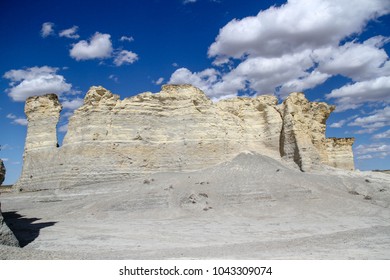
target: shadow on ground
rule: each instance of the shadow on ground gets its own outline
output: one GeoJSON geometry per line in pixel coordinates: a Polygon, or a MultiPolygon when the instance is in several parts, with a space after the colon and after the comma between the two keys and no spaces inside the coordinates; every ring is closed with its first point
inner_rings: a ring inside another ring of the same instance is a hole
{"type": "Polygon", "coordinates": [[[40,220],[40,218],[27,218],[19,214],[15,211],[10,212],[4,212],[2,213],[4,220],[7,225],[12,231],[19,242],[20,246],[23,247],[27,245],[36,239],[39,235],[41,229],[52,226],[56,224],[56,222],[52,222],[36,223],[35,222],[40,220]]]}

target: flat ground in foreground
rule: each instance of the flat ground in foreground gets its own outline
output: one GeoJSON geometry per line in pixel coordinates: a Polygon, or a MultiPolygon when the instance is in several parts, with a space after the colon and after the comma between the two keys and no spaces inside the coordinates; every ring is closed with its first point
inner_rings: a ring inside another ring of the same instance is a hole
{"type": "Polygon", "coordinates": [[[23,248],[0,246],[0,259],[390,259],[390,175],[381,173],[348,172],[331,169],[310,173],[303,173],[264,156],[249,154],[242,154],[233,160],[204,170],[187,173],[158,173],[129,182],[113,182],[62,189],[20,193],[4,193],[0,196],[3,214],[8,225],[15,233],[23,248]]]}

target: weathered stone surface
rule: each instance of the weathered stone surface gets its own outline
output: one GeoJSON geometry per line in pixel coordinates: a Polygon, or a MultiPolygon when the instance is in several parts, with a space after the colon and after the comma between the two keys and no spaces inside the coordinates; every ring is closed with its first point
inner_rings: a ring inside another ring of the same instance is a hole
{"type": "Polygon", "coordinates": [[[0,204],[0,244],[3,245],[14,246],[19,247],[19,243],[18,241],[12,232],[6,224],[2,215],[1,208],[1,202],[0,204]]]}
{"type": "Polygon", "coordinates": [[[68,131],[60,148],[55,147],[57,139],[55,131],[61,106],[54,94],[27,99],[25,111],[29,121],[25,152],[25,161],[23,171],[17,187],[27,190],[62,187],[115,180],[122,181],[147,173],[163,171],[185,171],[198,170],[231,159],[242,151],[250,150],[279,160],[283,158],[296,163],[304,171],[323,164],[345,168],[353,168],[352,151],[348,152],[351,142],[343,146],[332,144],[343,140],[334,141],[325,138],[326,119],[334,108],[324,103],[309,102],[302,93],[293,93],[279,106],[275,96],[261,96],[254,98],[235,98],[214,103],[200,90],[190,85],[165,85],[158,94],[147,92],[123,100],[102,87],[91,87],[85,97],[83,106],[79,108],[69,120],[68,131]]]}
{"type": "MultiPolygon", "coordinates": [[[[12,232],[5,223],[2,215],[1,208],[1,202],[0,204],[0,244],[3,245],[15,246],[19,246],[19,242],[18,241],[12,232]]],[[[3,182],[5,178],[5,176],[6,170],[2,160],[0,158],[0,187],[3,182]]]]}
{"type": "Polygon", "coordinates": [[[354,138],[326,138],[326,153],[328,157],[324,162],[329,165],[338,168],[349,170],[354,170],[354,160],[353,156],[352,145],[354,142],[354,138]]]}
{"type": "Polygon", "coordinates": [[[5,179],[6,170],[4,164],[2,160],[0,158],[0,186],[1,186],[5,179]]]}
{"type": "Polygon", "coordinates": [[[279,141],[282,125],[282,120],[277,108],[278,99],[274,96],[267,96],[265,95],[254,98],[238,98],[223,100],[217,103],[216,106],[223,111],[237,117],[239,121],[236,123],[229,125],[229,130],[234,127],[239,135],[235,137],[244,142],[240,150],[252,150],[275,158],[279,158],[279,141]]]}
{"type": "Polygon", "coordinates": [[[49,94],[42,96],[37,96],[31,97],[26,100],[25,111],[28,122],[28,128],[25,149],[26,152],[36,149],[56,148],[58,144],[57,139],[56,127],[62,107],[58,100],[58,97],[54,94],[49,94]]]}
{"type": "Polygon", "coordinates": [[[331,113],[336,107],[322,102],[309,102],[305,97],[303,93],[291,93],[279,108],[283,119],[282,130],[280,137],[280,152],[281,156],[294,161],[303,171],[307,171],[320,164],[324,164],[349,170],[354,170],[352,147],[354,138],[344,138],[340,139],[332,138],[328,139],[325,137],[326,125],[326,121],[331,113]]]}
{"type": "Polygon", "coordinates": [[[36,96],[30,97],[26,100],[25,111],[28,122],[24,154],[24,160],[22,174],[18,182],[14,187],[18,189],[22,189],[31,184],[40,184],[43,178],[43,182],[50,185],[51,180],[55,183],[60,178],[51,172],[61,173],[58,163],[59,156],[58,149],[57,133],[56,129],[62,107],[56,94],[48,94],[43,96],[36,96]]]}

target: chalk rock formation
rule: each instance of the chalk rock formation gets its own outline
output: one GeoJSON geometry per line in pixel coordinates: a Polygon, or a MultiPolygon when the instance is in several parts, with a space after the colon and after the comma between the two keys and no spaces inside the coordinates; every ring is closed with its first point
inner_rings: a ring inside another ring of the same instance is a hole
{"type": "Polygon", "coordinates": [[[56,126],[61,108],[56,96],[51,94],[27,99],[25,111],[29,122],[24,157],[25,161],[21,178],[16,187],[27,190],[62,187],[114,180],[122,181],[148,173],[162,171],[187,171],[198,170],[231,159],[242,151],[250,150],[279,160],[283,158],[295,163],[304,171],[324,164],[353,170],[352,140],[334,140],[325,138],[326,119],[334,108],[324,103],[309,102],[302,93],[293,93],[279,106],[275,96],[261,96],[253,98],[239,97],[214,103],[200,90],[190,85],[165,85],[158,94],[147,92],[123,100],[102,87],[91,87],[84,99],[84,105],[74,112],[69,121],[68,130],[61,147],[57,148],[56,126]]]}
{"type": "Polygon", "coordinates": [[[281,156],[291,159],[299,165],[302,170],[308,170],[320,162],[328,164],[327,150],[325,145],[326,139],[325,140],[326,120],[335,107],[322,102],[309,102],[302,93],[291,93],[283,103],[280,109],[283,120],[280,146],[281,156]]]}
{"type": "Polygon", "coordinates": [[[26,102],[25,111],[28,122],[28,129],[25,147],[25,151],[27,152],[31,150],[39,149],[56,148],[58,144],[57,139],[56,127],[59,117],[62,108],[58,100],[58,97],[54,94],[48,94],[44,96],[36,96],[28,98],[26,102]]]}
{"type": "Polygon", "coordinates": [[[354,138],[326,138],[326,153],[323,153],[328,156],[324,161],[325,164],[338,168],[349,170],[355,169],[353,164],[354,160],[353,156],[352,145],[354,142],[354,138]]]}
{"type": "Polygon", "coordinates": [[[3,162],[0,158],[0,187],[4,181],[6,172],[6,170],[3,162]]]}
{"type": "Polygon", "coordinates": [[[30,97],[26,100],[25,111],[28,122],[24,154],[24,161],[22,175],[16,185],[22,189],[32,183],[38,184],[43,180],[48,185],[57,183],[58,177],[49,173],[54,171],[60,173],[58,162],[59,157],[57,135],[56,127],[62,107],[56,94],[48,94],[43,96],[36,96],[30,97]]]}

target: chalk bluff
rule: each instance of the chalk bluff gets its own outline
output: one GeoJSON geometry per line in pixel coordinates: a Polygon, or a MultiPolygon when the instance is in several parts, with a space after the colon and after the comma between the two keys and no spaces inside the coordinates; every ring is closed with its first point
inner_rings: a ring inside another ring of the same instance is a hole
{"type": "Polygon", "coordinates": [[[56,129],[62,107],[55,94],[32,97],[26,100],[25,111],[28,121],[28,127],[24,155],[24,164],[22,174],[15,188],[22,190],[31,190],[61,188],[107,181],[124,181],[150,173],[164,171],[188,171],[197,170],[229,160],[244,151],[251,151],[277,159],[295,163],[303,172],[326,165],[349,170],[354,169],[352,146],[354,138],[325,138],[326,120],[335,107],[322,102],[309,102],[302,93],[291,93],[281,105],[275,96],[260,96],[252,98],[239,97],[214,103],[199,89],[190,85],[165,85],[159,93],[146,92],[123,100],[103,87],[91,87],[85,97],[83,106],[76,110],[69,120],[68,130],[62,145],[58,147],[56,129]]]}

